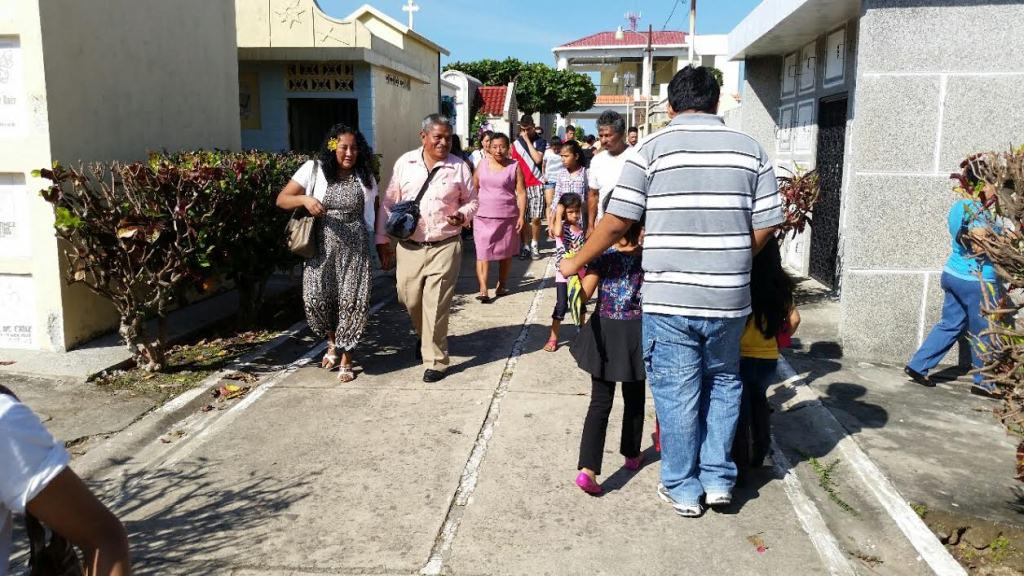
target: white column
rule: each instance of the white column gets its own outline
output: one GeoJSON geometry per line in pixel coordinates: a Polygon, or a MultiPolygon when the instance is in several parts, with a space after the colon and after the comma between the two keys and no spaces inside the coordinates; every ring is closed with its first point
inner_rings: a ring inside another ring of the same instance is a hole
{"type": "Polygon", "coordinates": [[[651,52],[645,52],[643,61],[641,93],[643,97],[651,97],[652,71],[653,73],[652,67],[651,52]]]}
{"type": "Polygon", "coordinates": [[[558,57],[557,64],[557,70],[564,70],[568,68],[568,59],[563,56],[558,57]]]}

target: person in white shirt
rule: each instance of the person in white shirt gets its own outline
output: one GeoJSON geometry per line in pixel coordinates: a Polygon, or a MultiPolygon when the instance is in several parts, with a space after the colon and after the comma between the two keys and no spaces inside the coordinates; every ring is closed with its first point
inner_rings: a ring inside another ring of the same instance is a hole
{"type": "Polygon", "coordinates": [[[493,135],[493,132],[488,130],[482,133],[479,140],[479,147],[470,154],[470,161],[472,162],[474,169],[479,166],[480,162],[487,157],[487,153],[490,141],[493,135]]]}
{"type": "Polygon", "coordinates": [[[597,223],[603,216],[608,198],[618,182],[624,164],[627,147],[625,121],[621,114],[607,109],[598,119],[597,124],[602,152],[595,154],[590,163],[588,176],[587,215],[588,222],[587,231],[588,237],[595,228],[597,223]]]}
{"type": "Polygon", "coordinates": [[[628,147],[634,147],[637,145],[639,136],[638,135],[638,128],[634,126],[629,128],[627,137],[627,141],[628,147]]]}
{"type": "Polygon", "coordinates": [[[0,385],[0,576],[7,576],[12,540],[12,512],[29,514],[79,548],[84,555],[86,574],[102,576],[123,576],[131,573],[128,541],[123,525],[90,491],[79,477],[68,467],[69,457],[63,445],[55,440],[32,411],[0,385]]]}
{"type": "Polygon", "coordinates": [[[564,170],[561,154],[562,142],[555,136],[551,141],[547,150],[545,150],[543,157],[543,174],[545,201],[548,213],[554,210],[553,198],[554,198],[556,184],[560,175],[564,170]]]}

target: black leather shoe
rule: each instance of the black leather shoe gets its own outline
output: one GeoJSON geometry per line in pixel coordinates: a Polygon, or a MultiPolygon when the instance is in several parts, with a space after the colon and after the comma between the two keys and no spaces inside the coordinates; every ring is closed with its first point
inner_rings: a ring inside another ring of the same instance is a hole
{"type": "Polygon", "coordinates": [[[905,365],[904,372],[910,379],[919,384],[928,387],[934,387],[935,383],[925,375],[918,372],[905,365]]]}
{"type": "Polygon", "coordinates": [[[438,382],[445,378],[446,374],[443,372],[430,369],[426,369],[423,376],[423,381],[427,383],[433,383],[438,382]]]}
{"type": "Polygon", "coordinates": [[[983,396],[984,397],[994,399],[1002,399],[1004,395],[993,384],[988,387],[981,385],[973,384],[970,390],[973,395],[983,396]]]}

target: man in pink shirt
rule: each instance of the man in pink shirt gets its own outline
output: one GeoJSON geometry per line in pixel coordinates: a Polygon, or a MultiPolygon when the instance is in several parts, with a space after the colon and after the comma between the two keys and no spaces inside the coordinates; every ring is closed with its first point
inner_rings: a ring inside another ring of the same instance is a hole
{"type": "Polygon", "coordinates": [[[431,383],[443,380],[450,363],[447,339],[450,308],[461,264],[462,247],[460,231],[470,223],[478,208],[477,193],[472,184],[472,174],[467,163],[451,154],[452,131],[449,119],[437,113],[424,118],[421,134],[422,146],[401,156],[395,164],[391,181],[381,198],[376,227],[376,243],[382,266],[387,270],[397,260],[396,280],[399,299],[407,309],[420,340],[419,352],[425,367],[423,381],[431,383]],[[411,238],[397,242],[394,253],[385,226],[394,205],[400,202],[414,200],[432,171],[433,176],[420,202],[421,217],[411,238]]]}

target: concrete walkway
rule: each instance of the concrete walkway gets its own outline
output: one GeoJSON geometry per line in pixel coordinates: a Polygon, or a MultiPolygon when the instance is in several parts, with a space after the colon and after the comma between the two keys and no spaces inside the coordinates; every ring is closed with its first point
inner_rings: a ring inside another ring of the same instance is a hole
{"type": "Polygon", "coordinates": [[[803,319],[799,335],[799,346],[789,357],[794,370],[801,374],[843,426],[907,499],[927,510],[964,518],[975,518],[1024,528],[1024,499],[1019,482],[1014,479],[1018,437],[1011,436],[992,414],[1000,402],[970,394],[970,377],[954,366],[936,372],[937,387],[928,388],[915,384],[902,374],[902,365],[887,365],[843,357],[838,335],[839,303],[826,298],[811,280],[803,285],[811,303],[800,306],[803,319]]]}
{"type": "MultiPolygon", "coordinates": [[[[553,354],[542,351],[554,295],[547,261],[515,264],[516,292],[489,305],[476,303],[471,250],[464,264],[451,329],[452,371],[442,383],[422,384],[422,368],[414,363],[408,318],[397,306],[386,307],[375,317],[356,356],[364,370],[354,382],[343,385],[315,366],[322,348],[316,348],[227,411],[195,415],[171,427],[165,436],[124,457],[86,455],[81,462],[128,526],[139,574],[629,574],[838,574],[825,565],[786,493],[793,489],[768,469],[737,490],[737,503],[725,513],[711,512],[696,520],[682,519],[656,497],[657,455],[647,449],[651,462],[635,475],[618,469],[619,404],[610,423],[606,452],[605,497],[592,498],[573,486],[579,437],[588,400],[589,378],[575,367],[566,347],[553,354]]],[[[653,410],[649,399],[647,427],[653,427],[653,410]]]]}

